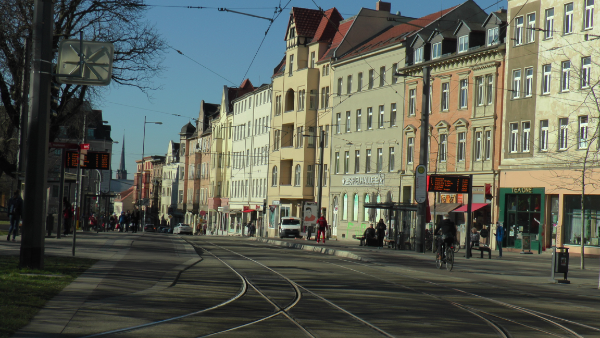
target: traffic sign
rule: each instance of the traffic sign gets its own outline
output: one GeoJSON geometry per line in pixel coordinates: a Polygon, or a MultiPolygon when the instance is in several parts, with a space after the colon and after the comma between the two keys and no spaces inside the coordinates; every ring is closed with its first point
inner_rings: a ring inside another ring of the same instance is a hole
{"type": "Polygon", "coordinates": [[[80,149],[83,150],[89,150],[90,148],[90,144],[80,144],[80,149]]]}
{"type": "Polygon", "coordinates": [[[69,40],[63,40],[59,45],[56,76],[58,82],[64,84],[92,85],[97,86],[105,86],[110,83],[112,74],[112,67],[114,52],[114,47],[112,43],[107,42],[69,40]],[[81,59],[80,54],[82,54],[83,60],[81,59]]]}
{"type": "Polygon", "coordinates": [[[425,203],[427,196],[427,170],[425,165],[420,165],[416,167],[415,180],[415,199],[417,203],[425,203]]]}

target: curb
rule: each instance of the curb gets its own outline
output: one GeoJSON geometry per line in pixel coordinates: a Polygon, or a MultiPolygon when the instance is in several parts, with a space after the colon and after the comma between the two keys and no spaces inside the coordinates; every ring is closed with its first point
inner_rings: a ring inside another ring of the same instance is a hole
{"type": "Polygon", "coordinates": [[[291,248],[324,254],[353,259],[360,261],[367,262],[371,262],[363,257],[351,252],[347,251],[330,248],[304,244],[298,243],[293,243],[271,239],[255,237],[253,237],[249,240],[265,243],[286,247],[291,248]]]}

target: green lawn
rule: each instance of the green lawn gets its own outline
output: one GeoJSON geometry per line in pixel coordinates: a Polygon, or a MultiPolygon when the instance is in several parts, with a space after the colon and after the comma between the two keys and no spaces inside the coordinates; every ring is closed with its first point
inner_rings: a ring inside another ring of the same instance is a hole
{"type": "Polygon", "coordinates": [[[0,256],[0,290],[2,290],[2,297],[0,297],[0,338],[8,337],[27,324],[44,305],[64,288],[96,262],[96,260],[71,257],[45,257],[45,270],[18,269],[19,256],[0,256]]]}

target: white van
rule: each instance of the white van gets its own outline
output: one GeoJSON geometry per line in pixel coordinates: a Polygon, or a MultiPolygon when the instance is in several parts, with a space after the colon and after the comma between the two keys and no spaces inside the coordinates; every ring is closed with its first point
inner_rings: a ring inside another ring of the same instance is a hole
{"type": "Polygon", "coordinates": [[[291,236],[296,237],[300,237],[301,227],[301,222],[300,218],[294,217],[282,217],[280,226],[279,237],[282,238],[291,236]]]}

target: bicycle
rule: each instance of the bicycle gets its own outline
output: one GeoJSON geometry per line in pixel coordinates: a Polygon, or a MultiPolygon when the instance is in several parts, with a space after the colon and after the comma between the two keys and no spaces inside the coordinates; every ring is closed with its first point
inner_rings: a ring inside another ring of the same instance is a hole
{"type": "MultiPolygon", "coordinates": [[[[459,251],[455,251],[455,247],[457,247],[454,243],[448,247],[446,243],[442,241],[442,246],[441,251],[445,253],[445,254],[440,260],[440,255],[436,253],[436,267],[441,270],[442,264],[445,264],[448,271],[452,271],[454,263],[454,253],[459,251]]],[[[436,239],[444,241],[444,237],[437,236],[438,238],[436,239]]]]}

